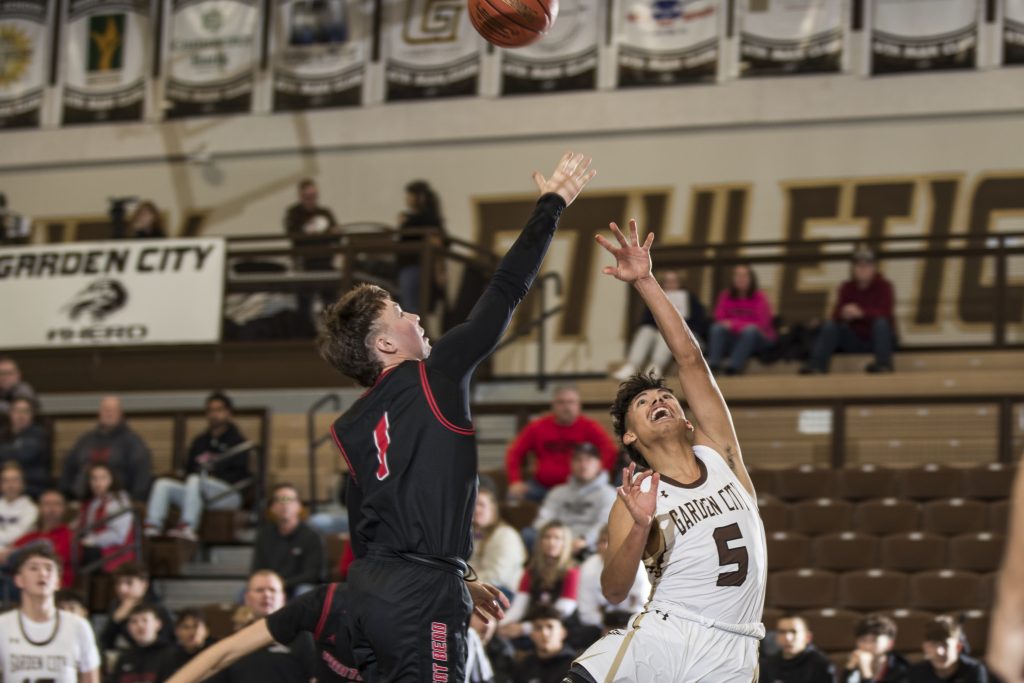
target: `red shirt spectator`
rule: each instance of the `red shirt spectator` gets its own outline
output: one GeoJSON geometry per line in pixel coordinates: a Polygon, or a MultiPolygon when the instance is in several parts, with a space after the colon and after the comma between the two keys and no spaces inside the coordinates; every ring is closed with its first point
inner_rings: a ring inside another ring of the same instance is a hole
{"type": "Polygon", "coordinates": [[[66,502],[64,496],[57,490],[47,490],[40,495],[38,507],[39,511],[38,528],[23,535],[14,542],[13,548],[23,548],[38,542],[48,542],[62,562],[62,579],[61,584],[63,588],[70,588],[74,581],[73,565],[71,561],[71,543],[72,533],[66,521],[66,502]]]}
{"type": "Polygon", "coordinates": [[[855,276],[842,283],[832,315],[832,320],[845,322],[857,336],[866,341],[870,341],[873,321],[878,318],[884,318],[890,323],[891,329],[895,330],[893,315],[893,305],[894,295],[892,283],[871,266],[874,271],[866,281],[861,283],[855,276]],[[852,304],[852,310],[848,307],[852,304]]]}

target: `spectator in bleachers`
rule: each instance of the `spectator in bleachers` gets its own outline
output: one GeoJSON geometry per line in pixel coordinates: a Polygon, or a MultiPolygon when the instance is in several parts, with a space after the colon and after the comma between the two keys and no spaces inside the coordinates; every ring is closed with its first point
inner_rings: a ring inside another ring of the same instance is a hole
{"type": "Polygon", "coordinates": [[[113,396],[106,396],[101,399],[98,414],[98,423],[96,427],[82,435],[75,443],[64,462],[59,487],[70,499],[81,500],[85,497],[88,486],[86,475],[89,465],[93,463],[106,463],[133,500],[145,502],[151,478],[152,460],[150,450],[142,438],[132,430],[125,420],[120,398],[113,396]]]}
{"type": "Polygon", "coordinates": [[[872,680],[881,683],[900,683],[905,682],[909,667],[907,660],[901,655],[893,652],[897,629],[896,624],[887,617],[879,615],[870,615],[860,620],[855,627],[856,646],[848,658],[840,679],[841,683],[865,683],[872,680]]]}
{"type": "MultiPolygon", "coordinates": [[[[398,215],[398,226],[402,231],[399,235],[399,243],[406,245],[413,245],[427,241],[441,247],[446,237],[445,224],[438,195],[426,181],[417,180],[405,185],[406,209],[398,215]]],[[[415,252],[399,252],[396,258],[397,272],[400,297],[399,303],[404,311],[419,314],[421,272],[420,254],[415,252]]],[[[443,262],[434,264],[435,270],[430,280],[436,291],[443,285],[443,262]]],[[[438,299],[438,292],[431,293],[431,301],[438,299]]],[[[422,311],[425,315],[431,311],[422,311]]]]}
{"type": "Polygon", "coordinates": [[[17,462],[6,462],[0,470],[0,552],[9,550],[19,538],[28,533],[36,522],[38,515],[38,508],[25,493],[23,472],[17,462]]]}
{"type": "Polygon", "coordinates": [[[173,617],[167,608],[160,602],[151,586],[148,571],[137,562],[126,562],[113,571],[115,598],[108,609],[106,623],[98,638],[99,645],[105,650],[122,650],[130,646],[130,635],[128,631],[128,618],[134,608],[142,604],[154,605],[161,623],[157,640],[165,644],[174,643],[173,617]]]}
{"type": "Polygon", "coordinates": [[[832,313],[832,318],[824,323],[815,342],[809,363],[800,370],[802,374],[827,373],[831,357],[836,351],[874,354],[874,360],[864,368],[868,373],[887,373],[893,370],[892,356],[896,338],[894,316],[894,293],[892,283],[879,272],[873,251],[861,246],[853,255],[850,278],[840,286],[837,300],[832,313]]]}
{"type": "Polygon", "coordinates": [[[595,551],[599,532],[606,521],[616,497],[615,488],[611,486],[607,472],[603,470],[602,455],[593,443],[583,442],[574,446],[571,464],[571,475],[568,481],[551,489],[545,498],[531,527],[522,530],[527,546],[532,548],[537,533],[548,521],[559,520],[569,527],[573,535],[573,555],[595,551]]]}
{"type": "Polygon", "coordinates": [[[251,568],[252,573],[262,569],[274,571],[283,581],[288,597],[296,597],[325,581],[326,573],[326,563],[323,539],[302,521],[303,510],[298,491],[293,484],[282,483],[275,485],[271,492],[271,522],[263,525],[256,538],[251,568]]]}
{"type": "Polygon", "coordinates": [[[550,605],[539,605],[532,609],[528,618],[531,625],[530,637],[534,645],[534,650],[515,667],[512,679],[513,683],[562,683],[576,655],[566,644],[568,633],[559,610],[550,605]]]}
{"type": "MultiPolygon", "coordinates": [[[[541,528],[537,542],[510,606],[499,627],[499,635],[514,641],[530,635],[531,625],[526,616],[531,609],[541,605],[553,605],[564,619],[575,617],[577,610],[580,569],[572,563],[572,534],[570,528],[558,521],[551,521],[541,528]]],[[[521,641],[515,644],[525,644],[521,641]]]]}
{"type": "MultiPolygon", "coordinates": [[[[298,201],[287,209],[284,219],[285,232],[294,242],[296,247],[326,247],[337,246],[338,223],[332,211],[319,203],[319,191],[316,182],[308,177],[299,182],[297,189],[298,193],[298,201]]],[[[301,268],[308,271],[333,270],[332,262],[333,256],[320,257],[303,257],[298,260],[301,268]]]]}
{"type": "Polygon", "coordinates": [[[506,452],[506,466],[509,484],[508,494],[511,500],[527,499],[540,502],[551,488],[567,481],[570,474],[570,464],[574,447],[580,443],[588,442],[596,445],[601,452],[604,469],[609,470],[615,465],[618,452],[617,446],[602,426],[595,420],[581,414],[581,400],[578,391],[572,387],[560,387],[555,390],[552,402],[552,412],[529,423],[517,436],[506,452]],[[534,477],[528,481],[523,480],[522,466],[528,453],[533,454],[535,460],[534,477]]]}
{"type": "Polygon", "coordinates": [[[484,619],[475,613],[471,615],[467,636],[468,655],[466,665],[467,683],[504,683],[509,680],[515,665],[515,651],[507,640],[497,637],[497,621],[484,619]]]}
{"type": "Polygon", "coordinates": [[[777,340],[771,305],[764,293],[759,287],[756,274],[748,264],[734,265],[731,276],[731,285],[719,294],[714,313],[714,322],[709,333],[707,362],[710,369],[716,373],[720,371],[727,375],[742,373],[750,356],[766,349],[777,340]]]}
{"type": "Polygon", "coordinates": [[[937,617],[925,626],[923,648],[924,660],[909,667],[908,683],[940,683],[944,681],[955,683],[987,683],[989,676],[984,664],[963,654],[963,635],[962,628],[952,616],[941,615],[937,617]]]}
{"type": "Polygon", "coordinates": [[[835,683],[835,668],[832,662],[812,644],[812,635],[805,620],[798,616],[787,616],[779,619],[776,624],[775,637],[779,652],[769,655],[763,655],[760,659],[760,682],[765,683],[835,683]]]}
{"type": "MultiPolygon", "coordinates": [[[[643,369],[644,374],[654,373],[659,377],[663,376],[672,358],[671,352],[655,322],[653,315],[646,306],[640,323],[633,335],[625,363],[613,374],[614,378],[622,382],[643,369]]],[[[693,331],[703,340],[707,333],[706,313],[703,305],[694,294],[681,287],[679,275],[674,271],[665,271],[660,278],[660,283],[668,298],[693,331]]]]}
{"type": "Polygon", "coordinates": [[[89,611],[81,594],[73,590],[67,588],[58,590],[55,594],[55,601],[58,609],[72,613],[88,621],[90,617],[89,611]]]}
{"type": "Polygon", "coordinates": [[[608,533],[606,524],[600,530],[597,542],[597,552],[585,560],[580,567],[580,577],[578,593],[578,609],[580,621],[584,625],[604,630],[610,627],[609,622],[621,623],[623,616],[628,616],[640,610],[647,599],[651,589],[651,585],[645,568],[642,564],[638,566],[636,578],[625,600],[614,605],[605,598],[601,585],[601,574],[608,556],[608,533]]]}
{"type": "Polygon", "coordinates": [[[0,417],[7,415],[10,409],[10,404],[17,398],[25,398],[34,401],[36,397],[32,386],[22,380],[20,370],[14,359],[8,356],[0,356],[0,417]]]}
{"type": "Polygon", "coordinates": [[[160,683],[168,678],[174,671],[175,657],[176,653],[174,646],[160,640],[159,635],[163,627],[161,614],[153,605],[142,603],[133,607],[128,617],[128,633],[132,644],[119,657],[112,673],[108,678],[108,683],[160,683]]]}
{"type": "Polygon", "coordinates": [[[147,536],[158,535],[162,530],[170,505],[177,505],[181,510],[180,522],[167,534],[194,541],[198,539],[197,531],[202,520],[204,499],[224,495],[210,504],[211,509],[240,509],[242,502],[241,494],[231,490],[232,485],[251,477],[248,450],[223,458],[224,453],[247,441],[232,421],[233,403],[227,395],[216,391],[206,398],[207,429],[193,440],[189,450],[184,471],[184,481],[170,478],[160,478],[154,484],[148,500],[145,532],[147,536]]]}
{"type": "MultiPolygon", "coordinates": [[[[276,643],[251,653],[234,663],[224,671],[223,680],[227,683],[252,683],[256,681],[272,681],[284,683],[308,683],[315,673],[317,652],[314,640],[309,632],[301,632],[295,640],[287,644],[276,643]]],[[[254,621],[263,619],[284,607],[286,599],[282,578],[272,571],[262,570],[255,572],[250,576],[245,595],[245,604],[250,610],[254,621]]]]}
{"type": "Polygon", "coordinates": [[[213,644],[215,640],[210,636],[203,611],[195,608],[186,608],[179,611],[174,629],[176,641],[173,671],[176,671],[186,664],[200,652],[213,644]]]}
{"type": "Polygon", "coordinates": [[[81,538],[83,564],[87,564],[102,557],[114,556],[103,566],[105,571],[111,571],[121,564],[135,559],[133,552],[119,552],[131,543],[133,530],[133,515],[129,513],[117,515],[132,508],[132,503],[127,494],[121,487],[112,469],[106,463],[93,463],[87,470],[89,493],[80,506],[77,530],[84,534],[81,538]]]}
{"type": "Polygon", "coordinates": [[[158,239],[167,237],[159,211],[152,200],[142,200],[136,207],[128,219],[124,227],[118,226],[114,220],[114,237],[132,239],[158,239]]]}
{"type": "Polygon", "coordinates": [[[70,587],[74,581],[73,565],[71,561],[71,541],[72,533],[67,521],[67,506],[63,494],[56,490],[52,489],[43,492],[39,499],[37,525],[18,538],[7,550],[0,550],[0,566],[13,560],[12,556],[21,549],[40,544],[47,544],[62,561],[62,587],[70,587]]]}
{"type": "Polygon", "coordinates": [[[519,583],[527,556],[527,552],[519,533],[502,519],[496,495],[492,489],[481,487],[478,492],[473,519],[474,547],[469,561],[480,581],[496,586],[510,597],[519,583]]]}
{"type": "Polygon", "coordinates": [[[10,402],[9,429],[0,439],[0,463],[15,462],[20,465],[24,474],[26,491],[35,500],[51,483],[51,445],[46,429],[35,423],[35,403],[32,398],[16,397],[10,402]]]}

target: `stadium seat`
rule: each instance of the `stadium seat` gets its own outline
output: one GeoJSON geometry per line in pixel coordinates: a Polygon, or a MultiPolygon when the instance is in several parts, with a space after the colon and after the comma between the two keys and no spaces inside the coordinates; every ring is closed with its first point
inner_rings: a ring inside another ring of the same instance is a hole
{"type": "Polygon", "coordinates": [[[926,625],[932,621],[937,615],[933,612],[901,608],[882,612],[894,621],[897,627],[897,632],[894,649],[902,653],[919,652],[922,648],[926,625]]]}
{"type": "Polygon", "coordinates": [[[774,469],[760,468],[747,468],[755,489],[755,491],[758,495],[765,494],[775,495],[778,470],[774,469]]]}
{"type": "Polygon", "coordinates": [[[966,470],[966,487],[963,495],[970,498],[985,500],[996,500],[1007,499],[1011,496],[1012,486],[1016,471],[1016,466],[1002,463],[991,463],[966,470]]]}
{"type": "Polygon", "coordinates": [[[961,624],[970,656],[977,658],[985,654],[987,649],[990,613],[984,610],[968,610],[960,614],[961,624]]]}
{"type": "Polygon", "coordinates": [[[1008,500],[1003,500],[994,502],[989,504],[989,523],[991,531],[997,533],[1008,534],[1008,527],[1010,511],[1010,504],[1008,500]]]}
{"type": "Polygon", "coordinates": [[[809,465],[802,465],[798,467],[782,470],[777,473],[775,495],[782,500],[792,501],[832,497],[834,493],[834,470],[827,468],[816,467],[809,465]]]}
{"type": "Polygon", "coordinates": [[[878,569],[871,569],[846,572],[839,577],[839,605],[849,609],[865,611],[897,608],[907,603],[908,579],[905,573],[878,569]]]}
{"type": "Polygon", "coordinates": [[[856,530],[865,533],[881,536],[895,533],[915,531],[920,529],[919,518],[919,506],[915,503],[895,498],[886,498],[878,500],[870,500],[858,504],[855,517],[856,521],[856,530]]]}
{"type": "Polygon", "coordinates": [[[481,486],[485,482],[494,488],[497,500],[501,501],[506,499],[508,488],[508,475],[504,467],[485,470],[480,470],[481,486]]]}
{"type": "Polygon", "coordinates": [[[964,470],[947,467],[935,464],[929,464],[921,467],[899,470],[897,474],[900,495],[905,498],[921,500],[929,500],[955,497],[963,495],[965,488],[965,479],[964,470]]]}
{"type": "Polygon", "coordinates": [[[811,543],[807,536],[793,532],[780,531],[766,534],[768,570],[773,571],[806,567],[811,565],[811,543]]]}
{"type": "Polygon", "coordinates": [[[790,506],[787,504],[779,502],[769,498],[767,499],[759,498],[758,507],[766,533],[789,530],[790,506]]]}
{"type": "Polygon", "coordinates": [[[788,613],[784,610],[772,607],[765,607],[763,611],[762,621],[768,631],[774,630],[778,620],[788,613]]]}
{"type": "Polygon", "coordinates": [[[981,596],[980,605],[985,608],[990,609],[994,606],[997,596],[999,572],[990,572],[981,576],[981,596]]]}
{"type": "Polygon", "coordinates": [[[806,610],[798,614],[805,619],[812,634],[812,641],[817,648],[825,652],[832,651],[851,650],[854,642],[854,631],[856,623],[863,618],[862,614],[853,611],[833,608],[806,610]]]}
{"type": "Polygon", "coordinates": [[[943,537],[935,534],[920,532],[910,532],[886,536],[882,541],[882,559],[881,566],[891,570],[912,572],[943,569],[947,567],[947,540],[943,537]]]}
{"type": "Polygon", "coordinates": [[[987,504],[976,501],[959,498],[953,498],[949,500],[933,501],[924,505],[922,511],[923,528],[927,531],[947,536],[953,536],[966,533],[987,531],[989,527],[989,517],[987,504]]]}
{"type": "Polygon", "coordinates": [[[893,470],[872,464],[866,464],[855,468],[845,468],[836,471],[836,495],[840,498],[852,501],[861,501],[871,499],[893,497],[897,495],[897,480],[893,470]]]}
{"type": "Polygon", "coordinates": [[[999,567],[1002,559],[1006,538],[1001,534],[995,534],[986,532],[959,535],[949,542],[950,554],[949,568],[971,571],[983,573],[996,571],[999,567]]]}
{"type": "Polygon", "coordinates": [[[768,603],[774,607],[784,609],[803,609],[829,607],[835,604],[837,593],[837,575],[831,572],[804,568],[806,569],[788,570],[773,573],[769,577],[767,595],[768,603]]]}
{"type": "Polygon", "coordinates": [[[840,571],[878,567],[879,553],[879,541],[875,536],[854,532],[847,531],[839,533],[829,534],[816,538],[813,545],[814,561],[814,566],[821,569],[840,571]]]}
{"type": "Polygon", "coordinates": [[[234,631],[233,615],[237,606],[229,602],[227,603],[216,603],[204,605],[202,609],[209,633],[212,638],[217,640],[225,638],[231,635],[234,631]]]}
{"type": "Polygon", "coordinates": [[[793,530],[811,536],[837,532],[848,531],[852,529],[853,505],[843,500],[827,498],[820,499],[803,501],[792,505],[791,524],[793,530]]]}
{"type": "Polygon", "coordinates": [[[520,530],[531,525],[537,514],[539,509],[539,505],[533,501],[523,500],[513,504],[500,504],[501,517],[506,521],[515,529],[520,530]]]}
{"type": "Polygon", "coordinates": [[[982,582],[980,576],[974,573],[952,570],[941,570],[919,573],[912,576],[910,583],[910,600],[909,605],[913,608],[941,612],[964,609],[976,609],[983,605],[982,582]]]}

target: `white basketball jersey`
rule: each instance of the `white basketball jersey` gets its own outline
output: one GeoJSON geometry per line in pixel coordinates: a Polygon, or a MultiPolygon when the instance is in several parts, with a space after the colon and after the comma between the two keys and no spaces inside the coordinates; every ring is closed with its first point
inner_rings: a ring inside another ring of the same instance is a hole
{"type": "Polygon", "coordinates": [[[766,583],[766,544],[763,526],[756,504],[720,455],[710,448],[698,445],[692,447],[702,474],[696,482],[686,486],[662,476],[660,480],[655,521],[660,531],[657,552],[643,559],[652,583],[648,610],[680,608],[705,618],[729,624],[761,623],[766,583]]]}
{"type": "Polygon", "coordinates": [[[99,667],[100,659],[91,627],[84,619],[68,612],[58,611],[59,624],[56,620],[44,624],[34,623],[22,614],[19,624],[19,610],[15,609],[0,614],[0,672],[4,683],[35,683],[39,681],[51,681],[55,683],[77,683],[79,673],[99,667]]]}

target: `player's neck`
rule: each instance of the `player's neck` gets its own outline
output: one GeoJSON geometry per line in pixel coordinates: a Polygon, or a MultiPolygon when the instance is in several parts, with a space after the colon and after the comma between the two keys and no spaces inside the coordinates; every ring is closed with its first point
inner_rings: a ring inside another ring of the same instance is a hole
{"type": "Polygon", "coordinates": [[[21,611],[29,620],[37,622],[46,622],[52,620],[56,613],[56,609],[55,602],[52,595],[44,597],[34,596],[23,593],[21,605],[21,611]]]}
{"type": "Polygon", "coordinates": [[[684,483],[695,481],[700,477],[701,472],[692,448],[689,444],[672,441],[652,444],[644,455],[645,459],[651,464],[653,470],[658,473],[684,483]]]}

